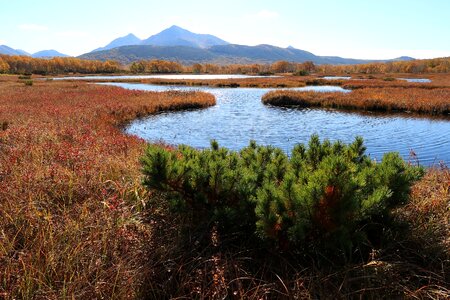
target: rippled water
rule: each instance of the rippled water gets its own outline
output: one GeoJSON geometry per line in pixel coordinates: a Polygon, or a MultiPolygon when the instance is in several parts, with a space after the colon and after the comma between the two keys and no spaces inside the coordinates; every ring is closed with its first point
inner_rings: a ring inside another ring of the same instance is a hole
{"type": "Polygon", "coordinates": [[[430,79],[422,78],[400,78],[398,79],[413,83],[430,83],[431,81],[430,79]]]}
{"type": "Polygon", "coordinates": [[[150,79],[154,78],[161,79],[188,79],[186,80],[195,79],[212,79],[232,79],[255,78],[263,78],[280,77],[278,76],[257,76],[229,74],[208,74],[204,75],[186,74],[170,74],[164,75],[158,74],[160,75],[141,75],[111,76],[86,76],[66,77],[54,78],[54,80],[113,80],[120,79],[124,80],[137,79],[150,79]]]}
{"type": "MultiPolygon", "coordinates": [[[[351,143],[357,135],[364,137],[367,153],[378,160],[387,151],[398,151],[405,159],[409,159],[411,149],[415,152],[421,164],[428,165],[442,161],[450,164],[450,121],[419,118],[402,114],[381,115],[377,114],[360,114],[333,110],[281,108],[266,106],[261,103],[261,96],[272,89],[247,88],[225,89],[203,87],[200,89],[215,94],[217,101],[216,106],[201,110],[164,113],[132,122],[126,129],[127,133],[137,135],[149,141],[161,140],[171,144],[186,144],[199,148],[209,147],[210,139],[216,139],[223,146],[237,150],[247,145],[251,139],[263,144],[270,144],[281,148],[289,153],[295,143],[306,143],[313,133],[318,133],[321,139],[340,140],[351,143]]],[[[191,90],[199,90],[199,88],[187,87],[174,87],[138,84],[112,83],[114,85],[132,89],[162,91],[170,89],[191,90]]],[[[313,90],[344,91],[339,87],[306,87],[313,90]]]]}

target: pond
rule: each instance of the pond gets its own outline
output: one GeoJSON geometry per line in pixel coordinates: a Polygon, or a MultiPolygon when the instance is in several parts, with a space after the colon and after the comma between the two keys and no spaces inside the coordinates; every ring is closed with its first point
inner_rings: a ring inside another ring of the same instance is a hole
{"type": "MultiPolygon", "coordinates": [[[[173,89],[184,90],[202,90],[214,94],[217,100],[217,105],[206,109],[164,113],[133,121],[124,130],[129,134],[136,135],[150,141],[163,141],[170,144],[185,144],[198,148],[208,148],[211,139],[216,139],[220,145],[235,150],[247,146],[250,140],[254,140],[261,144],[277,146],[289,153],[295,144],[307,142],[312,134],[317,133],[321,139],[340,140],[351,143],[357,135],[364,137],[368,155],[379,160],[385,152],[398,151],[406,160],[410,159],[410,154],[413,150],[420,163],[428,166],[443,161],[450,164],[450,119],[431,119],[405,114],[392,114],[358,113],[324,109],[301,109],[266,106],[261,103],[261,96],[272,89],[264,88],[214,88],[204,87],[200,88],[121,83],[108,83],[122,88],[155,91],[164,91],[173,89]]],[[[325,86],[315,87],[295,88],[322,91],[338,91],[349,92],[339,87],[325,86]]]]}
{"type": "Polygon", "coordinates": [[[232,74],[207,74],[203,75],[189,74],[169,74],[163,75],[160,74],[156,75],[136,75],[114,76],[115,75],[107,76],[82,76],[66,77],[52,78],[55,80],[120,80],[147,79],[173,79],[184,80],[199,79],[203,80],[210,79],[208,80],[221,79],[234,79],[257,78],[263,78],[280,77],[278,76],[256,76],[232,74]]]}
{"type": "Polygon", "coordinates": [[[412,83],[430,83],[431,81],[430,79],[422,78],[399,78],[397,79],[402,80],[412,83]]]}
{"type": "Polygon", "coordinates": [[[325,76],[320,78],[323,78],[321,79],[330,80],[349,80],[352,78],[349,76],[325,76]]]}

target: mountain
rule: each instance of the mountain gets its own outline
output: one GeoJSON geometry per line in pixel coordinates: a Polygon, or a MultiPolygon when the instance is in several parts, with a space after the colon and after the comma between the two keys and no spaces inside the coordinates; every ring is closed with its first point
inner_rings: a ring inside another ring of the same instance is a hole
{"type": "Polygon", "coordinates": [[[127,35],[122,37],[117,38],[107,45],[103,47],[98,48],[92,51],[92,52],[99,51],[107,50],[123,46],[136,45],[137,45],[141,44],[142,40],[135,36],[135,35],[131,33],[127,35]]]}
{"type": "Polygon", "coordinates": [[[201,48],[206,48],[217,45],[226,45],[230,43],[212,35],[206,34],[197,34],[189,31],[180,27],[174,25],[164,30],[159,33],[148,38],[142,41],[142,45],[167,46],[185,46],[201,48]]]}
{"type": "MultiPolygon", "coordinates": [[[[293,62],[300,62],[311,61],[317,64],[357,64],[375,62],[385,62],[391,60],[369,60],[353,59],[330,56],[318,56],[304,50],[296,49],[292,47],[284,48],[268,45],[249,46],[232,44],[211,46],[207,49],[189,46],[161,46],[145,45],[125,46],[103,51],[93,52],[81,55],[79,58],[95,60],[116,60],[125,64],[140,60],[161,59],[166,60],[177,61],[184,64],[203,63],[229,64],[234,63],[241,63],[245,64],[254,63],[272,63],[276,61],[283,60],[293,62]]],[[[399,58],[403,60],[407,58],[399,58]]]]}
{"type": "Polygon", "coordinates": [[[390,60],[368,60],[345,58],[334,56],[317,56],[310,52],[291,47],[283,48],[265,44],[254,46],[231,44],[217,37],[207,34],[197,34],[174,25],[144,40],[140,40],[132,34],[117,39],[106,46],[80,56],[79,58],[97,60],[116,60],[122,63],[129,63],[140,60],[161,59],[181,62],[182,64],[205,63],[227,64],[236,63],[271,63],[282,60],[293,62],[300,62],[311,61],[317,64],[359,64],[363,63],[410,60],[414,58],[401,57],[390,60]]]}
{"type": "Polygon", "coordinates": [[[11,55],[20,55],[29,56],[30,54],[22,50],[18,49],[14,49],[5,45],[0,45],[0,54],[11,55]]]}
{"type": "Polygon", "coordinates": [[[255,46],[250,46],[231,44],[229,45],[212,46],[208,50],[216,55],[258,62],[272,62],[282,60],[298,62],[308,61],[312,61],[316,63],[323,63],[321,58],[309,52],[293,48],[282,48],[266,44],[255,46]]]}
{"type": "Polygon", "coordinates": [[[43,50],[30,55],[34,58],[44,58],[61,57],[68,57],[70,56],[59,52],[55,50],[43,50]]]}
{"type": "Polygon", "coordinates": [[[31,56],[34,58],[42,58],[63,57],[68,57],[68,55],[63,54],[55,50],[44,50],[37,52],[33,54],[29,54],[29,53],[19,49],[14,49],[5,45],[0,45],[0,54],[10,55],[15,56],[13,55],[31,56]]]}
{"type": "Polygon", "coordinates": [[[217,45],[225,45],[229,43],[210,34],[196,34],[180,27],[174,25],[144,40],[140,39],[131,33],[123,37],[117,38],[107,45],[103,47],[95,49],[90,53],[101,51],[108,50],[124,46],[146,45],[159,46],[184,46],[196,48],[202,48],[202,49],[217,45]]]}
{"type": "Polygon", "coordinates": [[[392,59],[392,61],[408,61],[415,60],[415,58],[407,56],[403,56],[396,58],[392,59]]]}
{"type": "Polygon", "coordinates": [[[192,64],[198,62],[204,62],[213,61],[216,57],[214,54],[205,49],[183,46],[173,46],[167,47],[148,45],[137,45],[133,46],[125,46],[116,48],[109,50],[92,52],[79,56],[79,58],[86,59],[107,61],[105,60],[115,60],[125,64],[140,60],[162,59],[163,60],[179,61],[185,64],[192,64]]]}

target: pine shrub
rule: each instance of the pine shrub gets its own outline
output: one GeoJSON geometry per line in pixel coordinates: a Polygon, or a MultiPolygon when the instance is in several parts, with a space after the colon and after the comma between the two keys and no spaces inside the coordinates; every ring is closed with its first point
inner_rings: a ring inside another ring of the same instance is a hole
{"type": "Polygon", "coordinates": [[[411,185],[424,174],[423,168],[407,164],[397,153],[386,153],[379,164],[366,155],[362,138],[357,137],[353,143],[346,145],[339,141],[333,143],[328,140],[321,142],[318,136],[314,134],[307,145],[299,144],[295,146],[289,158],[282,150],[271,146],[259,146],[254,142],[237,153],[221,147],[213,140],[210,149],[196,150],[187,146],[181,146],[176,149],[169,149],[156,145],[149,145],[142,160],[144,183],[149,189],[155,189],[164,193],[175,213],[181,214],[187,218],[190,226],[207,227],[217,223],[223,232],[255,234],[263,240],[282,249],[321,243],[349,251],[358,240],[365,237],[364,228],[370,228],[370,224],[386,218],[391,210],[407,201],[411,185]]]}

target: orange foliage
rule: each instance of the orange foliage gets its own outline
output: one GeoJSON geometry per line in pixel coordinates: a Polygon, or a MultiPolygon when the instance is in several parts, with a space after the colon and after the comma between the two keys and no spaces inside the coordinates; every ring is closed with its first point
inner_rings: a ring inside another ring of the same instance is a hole
{"type": "Polygon", "coordinates": [[[34,58],[27,56],[16,56],[0,55],[0,73],[23,74],[38,74],[42,75],[51,74],[74,73],[92,74],[93,73],[114,73],[119,71],[120,67],[119,63],[112,61],[101,62],[99,61],[85,60],[69,57],[67,58],[57,57],[50,59],[44,59],[34,58]]]}
{"type": "Polygon", "coordinates": [[[408,111],[420,113],[448,115],[450,112],[450,88],[423,89],[419,88],[410,88],[406,89],[400,88],[368,88],[351,91],[350,93],[333,92],[329,93],[306,92],[300,91],[273,91],[264,95],[262,99],[263,103],[278,106],[323,107],[368,110],[375,111],[408,111]]]}
{"type": "Polygon", "coordinates": [[[317,67],[317,72],[324,74],[353,74],[357,73],[374,74],[399,73],[411,73],[415,74],[424,73],[450,73],[450,56],[445,58],[440,58],[419,60],[403,61],[398,61],[383,63],[373,63],[353,65],[322,65],[317,67]]]}
{"type": "Polygon", "coordinates": [[[185,68],[179,63],[170,61],[158,60],[152,60],[148,61],[133,62],[130,67],[130,71],[133,73],[179,73],[183,72],[185,68]]]}

